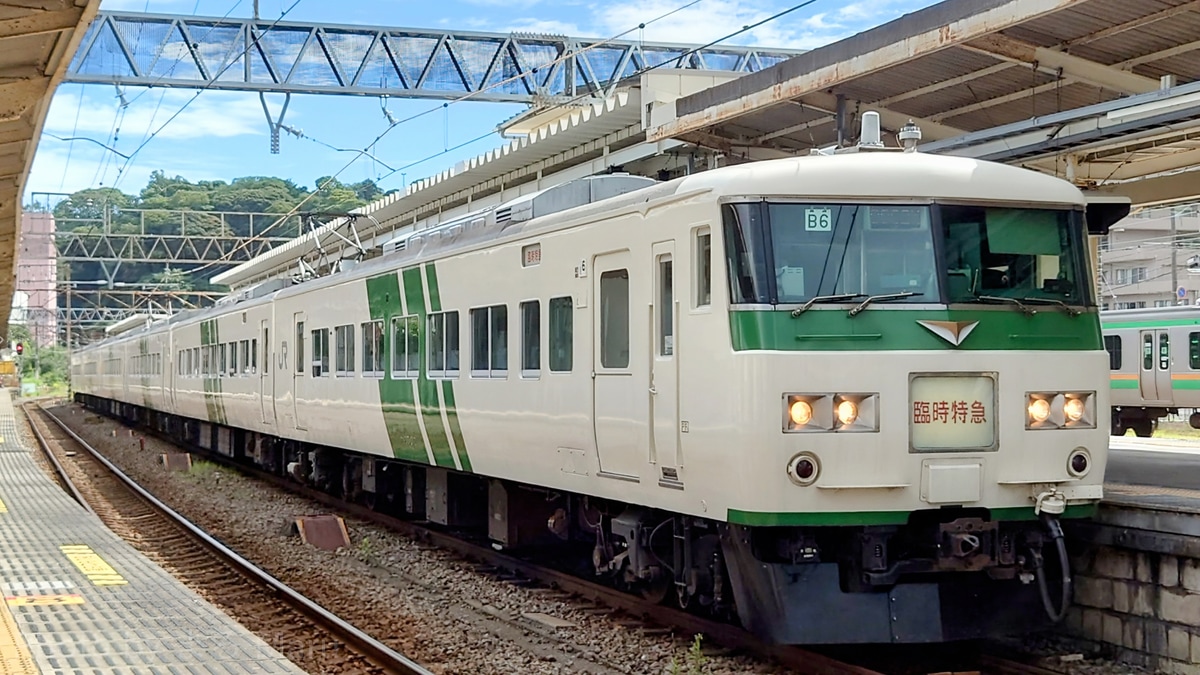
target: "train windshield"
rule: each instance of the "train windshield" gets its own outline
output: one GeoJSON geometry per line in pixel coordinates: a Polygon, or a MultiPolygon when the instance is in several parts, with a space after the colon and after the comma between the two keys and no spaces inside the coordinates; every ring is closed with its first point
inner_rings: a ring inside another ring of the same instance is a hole
{"type": "Polygon", "coordinates": [[[731,296],[733,304],[798,304],[817,299],[853,301],[858,298],[886,296],[891,303],[1046,303],[1076,305],[1087,304],[1086,263],[1080,216],[1075,211],[950,205],[901,205],[761,202],[725,205],[723,220],[731,296]]]}

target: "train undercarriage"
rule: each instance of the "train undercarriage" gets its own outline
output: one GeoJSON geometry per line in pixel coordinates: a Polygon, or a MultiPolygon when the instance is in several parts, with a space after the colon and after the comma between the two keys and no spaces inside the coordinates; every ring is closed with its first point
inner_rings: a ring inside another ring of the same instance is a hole
{"type": "Polygon", "coordinates": [[[1070,582],[1061,530],[1053,516],[1031,521],[991,521],[987,509],[941,509],[913,512],[906,522],[890,525],[790,526],[742,526],[424,465],[372,457],[157,412],[143,407],[77,394],[75,399],[88,408],[152,430],[172,440],[270,472],[395,517],[418,520],[485,538],[520,555],[535,555],[646,598],[738,622],[767,641],[785,644],[935,642],[1024,632],[1062,618],[1070,598],[1070,582]]]}
{"type": "MultiPolygon", "coordinates": [[[[1133,430],[1137,437],[1151,437],[1157,429],[1161,419],[1169,415],[1177,415],[1180,408],[1127,406],[1113,406],[1111,416],[1111,435],[1116,436],[1124,436],[1128,430],[1133,430]]],[[[1188,417],[1189,426],[1195,429],[1200,429],[1200,412],[1194,412],[1188,417]]]]}

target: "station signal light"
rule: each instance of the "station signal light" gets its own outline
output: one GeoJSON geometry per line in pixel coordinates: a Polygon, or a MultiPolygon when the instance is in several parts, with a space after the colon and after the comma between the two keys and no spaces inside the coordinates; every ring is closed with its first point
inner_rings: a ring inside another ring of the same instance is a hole
{"type": "Polygon", "coordinates": [[[23,348],[23,343],[17,343],[15,349],[17,355],[19,355],[23,354],[24,346],[23,348]]]}

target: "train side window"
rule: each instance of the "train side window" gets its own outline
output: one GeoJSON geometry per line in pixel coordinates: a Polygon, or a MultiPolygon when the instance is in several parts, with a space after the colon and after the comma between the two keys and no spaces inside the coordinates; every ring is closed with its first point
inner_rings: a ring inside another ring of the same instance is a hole
{"type": "Polygon", "coordinates": [[[1104,346],[1109,355],[1110,365],[1110,370],[1116,371],[1121,369],[1122,361],[1122,341],[1120,336],[1114,335],[1104,336],[1104,346]]]}
{"type": "Polygon", "coordinates": [[[522,334],[522,375],[535,377],[539,375],[541,370],[540,353],[540,301],[534,300],[520,303],[522,334]]]}
{"type": "Polygon", "coordinates": [[[326,376],[329,372],[329,329],[319,329],[311,331],[312,369],[312,373],[313,377],[319,377],[326,376]]]}
{"type": "Polygon", "coordinates": [[[219,346],[219,373],[222,378],[229,372],[228,359],[228,343],[221,343],[219,346]]]}
{"type": "Polygon", "coordinates": [[[711,233],[709,227],[704,227],[696,229],[695,242],[695,302],[695,307],[705,307],[711,304],[712,274],[711,253],[711,233]]]}
{"type": "Polygon", "coordinates": [[[1168,333],[1160,333],[1159,340],[1159,369],[1165,371],[1170,370],[1170,362],[1169,339],[1168,333]]]}
{"type": "Polygon", "coordinates": [[[479,377],[488,377],[503,378],[507,377],[508,356],[507,351],[507,308],[504,304],[470,310],[472,325],[472,375],[479,377]]]}
{"type": "Polygon", "coordinates": [[[364,376],[381,377],[383,373],[383,323],[381,320],[361,323],[362,337],[362,369],[364,376]]]}
{"type": "Polygon", "coordinates": [[[228,343],[229,359],[229,368],[228,375],[231,377],[237,376],[239,369],[239,359],[236,341],[228,343]]]}
{"type": "Polygon", "coordinates": [[[240,343],[240,357],[241,371],[239,374],[244,375],[252,372],[251,362],[250,357],[249,340],[242,340],[240,343]]]}
{"type": "Polygon", "coordinates": [[[419,352],[418,318],[414,316],[394,317],[392,321],[392,378],[416,378],[419,371],[419,352]]]}
{"type": "Polygon", "coordinates": [[[350,324],[335,327],[335,375],[340,376],[353,376],[355,369],[354,325],[350,324]]]}
{"type": "Polygon", "coordinates": [[[549,367],[552,372],[568,372],[572,370],[573,360],[573,303],[571,297],[559,297],[550,299],[548,308],[549,318],[549,367]]]}
{"type": "Polygon", "coordinates": [[[601,365],[606,368],[625,368],[629,366],[630,330],[629,293],[629,275],[626,269],[605,272],[601,275],[600,288],[600,311],[601,365]]]}
{"type": "Polygon", "coordinates": [[[429,356],[428,370],[431,377],[456,377],[459,369],[459,314],[456,310],[447,312],[435,313],[428,316],[427,348],[429,356]]]}
{"type": "Polygon", "coordinates": [[[303,373],[305,361],[304,356],[304,346],[305,324],[303,321],[295,323],[296,329],[295,348],[296,352],[295,356],[296,370],[297,373],[303,373]]]}
{"type": "Polygon", "coordinates": [[[250,358],[249,365],[251,374],[256,374],[258,366],[258,342],[257,338],[254,338],[249,341],[250,347],[250,358]]]}
{"type": "Polygon", "coordinates": [[[1143,336],[1143,363],[1142,365],[1144,370],[1152,370],[1154,367],[1154,350],[1153,333],[1148,333],[1143,336]]]}
{"type": "Polygon", "coordinates": [[[1189,364],[1191,369],[1196,370],[1200,369],[1200,332],[1189,333],[1189,364]]]}

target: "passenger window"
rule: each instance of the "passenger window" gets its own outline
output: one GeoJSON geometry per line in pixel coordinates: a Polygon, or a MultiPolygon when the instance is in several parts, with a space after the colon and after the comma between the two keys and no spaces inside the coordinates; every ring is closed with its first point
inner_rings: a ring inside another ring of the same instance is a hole
{"type": "Polygon", "coordinates": [[[311,332],[312,355],[312,373],[313,377],[319,377],[327,375],[329,371],[329,329],[318,329],[311,332]]]}
{"type": "Polygon", "coordinates": [[[378,377],[383,375],[383,352],[382,348],[383,338],[383,321],[376,321],[361,323],[363,348],[363,357],[362,368],[363,374],[378,377]]]}
{"type": "Polygon", "coordinates": [[[627,368],[629,364],[629,279],[627,269],[602,272],[600,284],[600,297],[601,365],[606,368],[627,368]]]}
{"type": "Polygon", "coordinates": [[[339,376],[353,376],[355,369],[355,358],[354,325],[335,326],[336,351],[335,356],[335,373],[339,376]]]}
{"type": "Polygon", "coordinates": [[[477,376],[494,377],[507,377],[507,308],[503,304],[491,307],[481,308],[471,310],[472,328],[472,374],[477,376]]]}
{"type": "Polygon", "coordinates": [[[1189,334],[1189,367],[1194,370],[1200,369],[1200,332],[1193,332],[1189,334]]]}
{"type": "Polygon", "coordinates": [[[540,301],[535,300],[520,303],[522,330],[522,373],[536,376],[540,371],[540,301]]]}
{"type": "Polygon", "coordinates": [[[1120,336],[1111,335],[1109,336],[1104,336],[1104,345],[1109,355],[1110,365],[1110,370],[1116,371],[1121,369],[1122,361],[1122,341],[1120,336]]]}
{"type": "Polygon", "coordinates": [[[1153,334],[1148,333],[1143,335],[1143,370],[1152,370],[1154,366],[1154,353],[1153,334]]]}
{"type": "Polygon", "coordinates": [[[549,320],[549,367],[551,372],[568,372],[572,370],[573,362],[573,305],[571,297],[559,297],[550,299],[548,308],[549,320]]]}
{"type": "Polygon", "coordinates": [[[695,286],[696,290],[695,299],[695,307],[709,306],[711,302],[711,290],[712,286],[711,273],[711,233],[708,227],[697,229],[695,245],[695,286]]]}
{"type": "Polygon", "coordinates": [[[241,374],[247,374],[251,372],[251,364],[250,357],[249,340],[242,340],[240,343],[240,362],[242,370],[241,374]]]}
{"type": "Polygon", "coordinates": [[[658,309],[659,319],[659,356],[671,356],[673,352],[673,312],[674,308],[673,291],[673,272],[672,261],[669,255],[659,256],[658,272],[659,290],[659,305],[658,309]]]}
{"type": "Polygon", "coordinates": [[[249,360],[251,374],[257,373],[258,361],[257,362],[258,354],[258,342],[256,338],[250,340],[250,362],[249,360]]]}
{"type": "Polygon", "coordinates": [[[1168,334],[1164,332],[1159,337],[1159,369],[1165,371],[1170,370],[1169,339],[1168,334]]]}
{"type": "Polygon", "coordinates": [[[229,372],[228,365],[227,343],[220,343],[218,352],[219,356],[219,370],[220,376],[224,377],[227,372],[229,372]]]}
{"type": "Polygon", "coordinates": [[[429,366],[430,375],[444,377],[456,375],[459,368],[459,338],[458,311],[431,314],[428,318],[428,334],[429,366]]]}
{"type": "Polygon", "coordinates": [[[419,373],[419,346],[418,319],[415,315],[406,317],[396,317],[392,319],[392,374],[394,378],[416,378],[419,373]]]}

